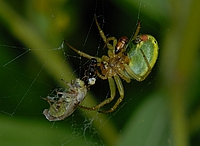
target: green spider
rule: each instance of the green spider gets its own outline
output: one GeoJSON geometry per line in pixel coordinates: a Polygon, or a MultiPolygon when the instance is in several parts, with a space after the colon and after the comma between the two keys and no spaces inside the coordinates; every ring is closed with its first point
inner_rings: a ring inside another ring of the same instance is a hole
{"type": "Polygon", "coordinates": [[[69,47],[80,55],[91,60],[93,58],[97,59],[97,64],[98,70],[96,71],[98,77],[104,80],[108,79],[110,90],[110,97],[106,99],[97,105],[91,107],[87,107],[79,105],[79,107],[90,110],[99,110],[103,106],[111,102],[114,98],[116,94],[116,85],[120,96],[114,105],[110,110],[104,111],[98,111],[104,113],[109,113],[114,111],[122,101],[124,97],[124,89],[120,77],[128,83],[133,79],[135,79],[140,82],[144,80],[148,75],[151,71],[156,62],[158,55],[158,48],[159,50],[158,44],[155,38],[151,35],[143,34],[138,35],[140,28],[140,23],[138,20],[137,28],[132,39],[129,42],[126,36],[121,37],[118,41],[115,37],[108,37],[107,39],[103,31],[100,27],[97,20],[95,15],[95,21],[100,34],[105,44],[108,49],[108,56],[104,55],[100,58],[101,57],[95,57],[87,54],[76,49],[67,43],[66,43],[69,47]],[[112,44],[110,43],[112,40],[112,44]]]}

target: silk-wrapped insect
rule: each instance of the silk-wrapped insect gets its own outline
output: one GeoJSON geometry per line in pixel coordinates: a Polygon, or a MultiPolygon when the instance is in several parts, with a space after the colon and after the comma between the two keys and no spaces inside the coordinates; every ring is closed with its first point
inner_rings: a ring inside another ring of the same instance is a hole
{"type": "Polygon", "coordinates": [[[48,120],[51,121],[56,121],[63,120],[72,114],[76,109],[79,104],[84,100],[87,93],[87,88],[84,81],[83,81],[78,78],[75,78],[77,79],[71,81],[71,83],[66,82],[67,86],[67,88],[63,91],[56,91],[56,95],[52,96],[48,96],[44,99],[49,103],[50,107],[49,109],[45,109],[43,112],[43,113],[48,120]]]}

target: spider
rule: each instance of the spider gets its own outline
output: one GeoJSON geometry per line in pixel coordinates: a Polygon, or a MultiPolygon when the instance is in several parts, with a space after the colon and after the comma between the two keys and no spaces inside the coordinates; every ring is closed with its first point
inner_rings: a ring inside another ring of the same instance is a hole
{"type": "Polygon", "coordinates": [[[133,79],[135,79],[140,82],[144,80],[148,75],[151,71],[156,62],[158,55],[158,44],[156,40],[153,36],[146,34],[142,34],[138,35],[140,30],[140,21],[138,21],[136,29],[132,39],[128,41],[128,39],[125,35],[118,40],[114,37],[106,37],[103,31],[100,27],[96,15],[94,18],[101,37],[106,45],[104,46],[108,48],[108,55],[104,55],[100,58],[101,57],[95,57],[78,50],[73,47],[66,42],[69,48],[73,50],[81,56],[91,60],[94,57],[97,61],[97,66],[98,68],[96,72],[98,77],[104,80],[108,80],[110,91],[110,97],[106,99],[97,105],[91,107],[87,107],[79,105],[79,107],[90,110],[98,110],[98,112],[107,113],[113,112],[118,106],[122,101],[124,97],[124,89],[120,77],[128,83],[133,79]],[[118,98],[116,102],[110,110],[104,111],[99,110],[100,108],[109,103],[115,98],[116,90],[116,85],[119,92],[120,97],[118,98]]]}

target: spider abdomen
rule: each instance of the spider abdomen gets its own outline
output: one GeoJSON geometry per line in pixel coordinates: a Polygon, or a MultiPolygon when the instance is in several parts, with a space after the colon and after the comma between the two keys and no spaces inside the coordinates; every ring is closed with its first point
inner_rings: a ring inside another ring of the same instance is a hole
{"type": "MultiPolygon", "coordinates": [[[[127,49],[128,49],[127,54],[130,61],[128,65],[132,71],[137,77],[138,75],[138,79],[136,78],[136,80],[141,81],[145,79],[147,77],[151,70],[154,66],[158,56],[158,44],[156,40],[153,36],[144,34],[143,35],[139,35],[136,39],[137,39],[137,43],[133,41],[129,43],[127,49]]],[[[130,77],[135,78],[135,77],[133,77],[128,73],[130,77]]]]}

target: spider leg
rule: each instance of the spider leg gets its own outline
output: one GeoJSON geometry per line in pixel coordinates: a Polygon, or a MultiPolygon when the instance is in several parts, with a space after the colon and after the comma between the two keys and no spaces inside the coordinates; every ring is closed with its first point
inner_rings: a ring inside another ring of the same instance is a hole
{"type": "Polygon", "coordinates": [[[101,62],[101,58],[92,56],[81,51],[76,49],[70,45],[65,41],[65,42],[68,46],[70,48],[74,51],[81,56],[82,56],[89,59],[95,58],[97,61],[97,62],[101,62]]]}
{"type": "MultiPolygon", "coordinates": [[[[120,96],[117,101],[111,109],[106,111],[99,111],[97,112],[104,113],[109,113],[114,111],[122,101],[124,97],[124,90],[121,80],[117,74],[115,77],[114,75],[114,79],[116,83],[118,91],[119,91],[120,96]]],[[[112,101],[112,100],[113,99],[109,100],[109,102],[108,103],[112,101]]]]}
{"type": "Polygon", "coordinates": [[[105,47],[106,45],[108,49],[109,49],[113,52],[115,49],[115,47],[117,43],[117,39],[115,37],[111,37],[107,38],[106,37],[102,29],[101,29],[97,20],[97,19],[96,15],[94,18],[98,29],[101,36],[105,44],[105,47]],[[109,41],[113,41],[113,45],[109,43],[109,41]]]}
{"type": "Polygon", "coordinates": [[[130,41],[130,42],[134,40],[135,40],[135,39],[138,35],[141,27],[140,23],[141,25],[139,18],[138,20],[135,32],[134,31],[134,35],[130,41]]]}
{"type": "Polygon", "coordinates": [[[104,80],[108,79],[108,78],[100,74],[98,70],[97,71],[97,76],[102,79],[104,80]]]}
{"type": "Polygon", "coordinates": [[[136,79],[138,81],[142,81],[142,78],[133,72],[127,64],[124,64],[126,72],[131,76],[129,77],[136,79]]]}
{"type": "Polygon", "coordinates": [[[116,50],[115,49],[115,47],[117,43],[117,39],[114,37],[110,37],[108,38],[107,39],[107,40],[105,44],[109,50],[110,49],[112,51],[116,50]],[[112,45],[108,42],[113,41],[113,45],[112,45]]]}
{"type": "Polygon", "coordinates": [[[96,23],[96,24],[100,34],[105,44],[107,43],[107,39],[103,31],[100,27],[98,22],[97,19],[96,14],[94,18],[96,23]]]}
{"type": "Polygon", "coordinates": [[[123,70],[119,69],[118,68],[117,72],[120,77],[128,83],[130,83],[131,79],[130,81],[130,77],[129,77],[125,74],[123,70]]]}
{"type": "MultiPolygon", "coordinates": [[[[106,99],[99,104],[95,106],[91,107],[87,107],[79,105],[77,105],[81,108],[89,110],[94,110],[98,109],[106,104],[110,103],[114,98],[115,97],[116,91],[115,83],[113,78],[109,77],[108,79],[110,90],[110,97],[106,99]]],[[[103,111],[98,111],[103,113],[105,112],[103,111]]],[[[106,111],[105,113],[107,113],[106,111]]]]}

